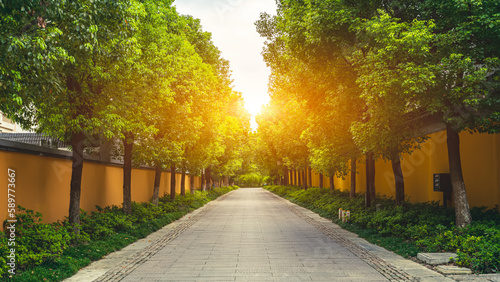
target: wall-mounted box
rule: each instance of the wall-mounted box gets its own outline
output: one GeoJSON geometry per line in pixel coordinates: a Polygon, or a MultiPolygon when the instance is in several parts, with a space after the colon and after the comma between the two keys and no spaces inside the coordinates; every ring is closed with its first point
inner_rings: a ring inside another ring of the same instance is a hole
{"type": "Polygon", "coordinates": [[[451,192],[452,188],[451,187],[451,181],[450,174],[448,173],[440,173],[436,174],[433,174],[433,190],[436,192],[451,192]]]}

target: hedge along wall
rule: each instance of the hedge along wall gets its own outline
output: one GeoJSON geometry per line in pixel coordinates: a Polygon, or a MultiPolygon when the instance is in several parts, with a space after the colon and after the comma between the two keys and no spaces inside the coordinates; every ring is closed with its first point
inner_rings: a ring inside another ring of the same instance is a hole
{"type": "MultiPolygon", "coordinates": [[[[491,208],[500,205],[500,134],[471,134],[463,131],[460,135],[460,144],[462,167],[469,202],[471,206],[486,206],[491,208]]],[[[449,173],[449,166],[445,131],[440,131],[429,135],[429,139],[421,145],[421,149],[415,151],[410,155],[405,155],[402,162],[402,167],[405,183],[405,195],[412,202],[442,201],[442,192],[433,192],[433,173],[449,173]]],[[[376,192],[391,197],[395,196],[394,176],[390,162],[378,160],[376,166],[375,188],[376,192]]],[[[356,192],[366,192],[366,179],[365,158],[357,161],[356,192]]],[[[345,191],[350,189],[350,174],[343,179],[336,177],[334,179],[335,188],[345,191]]],[[[313,173],[312,186],[319,186],[319,174],[313,173]]],[[[324,187],[329,187],[329,178],[325,176],[323,182],[324,187]]]]}
{"type": "MultiPolygon", "coordinates": [[[[2,191],[0,195],[0,219],[2,223],[8,216],[8,202],[7,197],[8,177],[7,173],[9,168],[16,171],[15,182],[16,186],[14,191],[16,205],[20,205],[26,208],[41,212],[45,222],[51,222],[63,219],[68,214],[71,171],[72,160],[57,157],[43,156],[26,153],[4,151],[0,149],[0,186],[2,191]]],[[[121,166],[90,161],[84,161],[81,194],[81,208],[87,211],[95,210],[95,206],[121,205],[123,201],[123,170],[121,166]]],[[[132,200],[139,202],[149,201],[152,195],[155,173],[154,169],[132,169],[132,200]]],[[[160,188],[160,196],[170,193],[170,172],[162,172],[160,188]]],[[[182,174],[176,173],[176,192],[180,193],[180,182],[182,174]]],[[[195,177],[195,188],[199,189],[201,182],[200,177],[195,177]]],[[[189,192],[190,186],[189,177],[186,177],[186,191],[189,192]]],[[[70,155],[70,152],[62,152],[61,155],[70,155]]],[[[39,146],[28,145],[34,148],[39,146]]]]}

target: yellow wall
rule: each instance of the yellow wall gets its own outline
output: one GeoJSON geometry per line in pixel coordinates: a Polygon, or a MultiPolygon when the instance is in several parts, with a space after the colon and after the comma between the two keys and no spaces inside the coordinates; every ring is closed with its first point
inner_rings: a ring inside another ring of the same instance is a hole
{"type": "Polygon", "coordinates": [[[462,148],[472,148],[468,150],[461,150],[462,154],[462,158],[464,179],[469,197],[468,198],[472,206],[478,206],[483,205],[491,207],[495,205],[500,205],[500,134],[493,135],[483,134],[474,134],[464,133],[460,135],[462,148]]]}
{"type": "MultiPolygon", "coordinates": [[[[500,204],[500,134],[471,134],[463,131],[460,135],[460,147],[463,173],[469,202],[471,206],[482,206],[493,207],[500,204]]],[[[429,135],[429,139],[421,145],[420,149],[415,151],[410,155],[405,155],[402,162],[402,168],[405,181],[405,195],[411,202],[442,201],[442,192],[433,192],[433,173],[449,173],[449,168],[445,130],[429,135]]],[[[378,160],[376,166],[375,188],[376,192],[391,197],[395,196],[394,176],[390,162],[378,160]]],[[[364,192],[366,188],[365,167],[364,160],[360,160],[357,165],[356,188],[357,192],[364,192]]],[[[350,190],[350,176],[348,175],[344,180],[336,177],[334,181],[335,188],[342,190],[350,190]]],[[[319,175],[313,172],[313,186],[319,186],[319,175]]],[[[324,187],[329,187],[329,178],[324,176],[324,187]]]]}
{"type": "MultiPolygon", "coordinates": [[[[69,206],[69,190],[71,174],[71,160],[4,151],[0,151],[0,179],[0,186],[4,192],[0,194],[0,221],[7,219],[7,187],[8,183],[7,172],[8,168],[16,170],[16,183],[15,196],[16,204],[26,208],[41,212],[45,222],[51,222],[63,219],[68,214],[69,206]]],[[[95,210],[95,206],[121,205],[123,201],[123,171],[122,167],[91,162],[85,162],[83,169],[81,200],[81,208],[88,211],[95,210]]],[[[146,202],[152,197],[155,171],[151,169],[132,169],[132,200],[138,202],[146,202]]],[[[162,172],[160,187],[160,196],[170,193],[170,172],[162,172]]],[[[176,173],[176,192],[180,193],[180,186],[181,174],[176,173]]],[[[200,186],[200,177],[195,177],[195,186],[198,190],[200,186]]],[[[189,177],[186,177],[186,191],[189,192],[190,186],[189,177]]]]}

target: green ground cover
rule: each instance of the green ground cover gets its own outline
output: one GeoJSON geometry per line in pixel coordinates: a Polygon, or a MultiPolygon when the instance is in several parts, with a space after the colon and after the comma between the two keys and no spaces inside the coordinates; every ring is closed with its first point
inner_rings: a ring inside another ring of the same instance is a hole
{"type": "Polygon", "coordinates": [[[2,281],[60,281],[73,275],[80,269],[110,253],[118,250],[178,219],[190,211],[201,207],[210,201],[226,193],[239,188],[236,186],[211,189],[206,192],[197,191],[193,194],[188,193],[184,196],[177,196],[174,201],[167,197],[161,198],[158,206],[148,203],[133,203],[131,216],[123,213],[122,208],[117,206],[97,207],[97,211],[87,212],[82,210],[81,214],[80,235],[75,235],[67,220],[49,224],[42,222],[42,214],[18,206],[16,229],[16,275],[7,272],[10,268],[7,264],[10,248],[7,235],[8,231],[0,234],[0,276],[2,281]]]}
{"type": "Polygon", "coordinates": [[[455,263],[461,266],[470,267],[475,273],[496,273],[500,271],[500,217],[498,206],[494,209],[489,209],[482,207],[476,207],[472,209],[473,223],[467,228],[456,228],[454,220],[454,208],[444,208],[436,202],[416,203],[405,202],[400,206],[396,206],[394,200],[377,196],[376,204],[380,204],[379,210],[364,207],[364,195],[358,195],[350,200],[348,191],[344,192],[337,190],[331,191],[327,188],[311,188],[304,190],[298,187],[282,186],[268,186],[264,188],[330,219],[344,228],[357,234],[371,242],[393,251],[405,257],[416,257],[418,252],[442,252],[447,251],[456,252],[458,257],[455,263]],[[350,210],[351,214],[350,222],[344,224],[338,218],[338,209],[350,210]]]}

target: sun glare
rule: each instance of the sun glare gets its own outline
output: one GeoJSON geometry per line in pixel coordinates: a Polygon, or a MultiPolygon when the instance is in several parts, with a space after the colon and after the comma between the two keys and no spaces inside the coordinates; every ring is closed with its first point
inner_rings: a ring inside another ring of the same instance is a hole
{"type": "Polygon", "coordinates": [[[247,111],[253,116],[254,116],[260,113],[263,105],[267,104],[269,101],[269,97],[267,96],[263,96],[265,97],[254,97],[248,98],[250,97],[244,97],[245,102],[244,106],[247,111]]]}
{"type": "Polygon", "coordinates": [[[251,102],[247,102],[246,100],[245,105],[245,107],[248,112],[253,116],[254,116],[259,113],[263,104],[264,103],[251,102]]]}
{"type": "Polygon", "coordinates": [[[250,100],[247,98],[245,98],[245,104],[244,106],[247,111],[252,115],[250,123],[253,130],[257,130],[257,124],[255,120],[255,116],[260,113],[262,106],[268,103],[268,100],[261,99],[263,100],[255,99],[250,100]]]}

